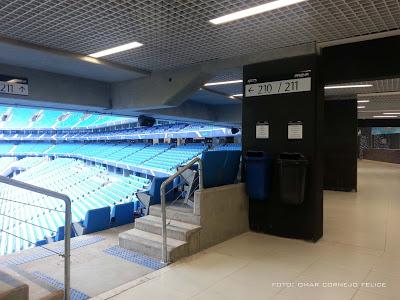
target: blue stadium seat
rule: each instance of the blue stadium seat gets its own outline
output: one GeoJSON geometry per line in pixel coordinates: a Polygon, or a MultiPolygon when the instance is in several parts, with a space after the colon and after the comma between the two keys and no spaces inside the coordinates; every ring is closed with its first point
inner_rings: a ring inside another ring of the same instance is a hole
{"type": "MultiPolygon", "coordinates": [[[[154,177],[149,191],[143,192],[139,192],[138,191],[137,196],[139,200],[143,205],[145,209],[144,214],[147,215],[149,210],[149,206],[156,204],[160,204],[161,200],[160,190],[161,186],[161,184],[169,177],[154,177]]],[[[169,192],[166,196],[166,201],[172,201],[174,196],[173,192],[169,192]]],[[[166,188],[166,192],[170,191],[173,187],[173,183],[170,183],[166,188]]]]}
{"type": "Polygon", "coordinates": [[[110,207],[108,206],[106,207],[99,208],[88,210],[86,213],[85,218],[83,222],[74,223],[73,226],[75,231],[77,235],[82,235],[96,232],[104,230],[110,228],[110,207]]]}
{"type": "MultiPolygon", "coordinates": [[[[60,241],[64,240],[65,232],[65,227],[63,226],[59,226],[61,227],[58,227],[56,234],[54,238],[55,241],[60,241]]],[[[76,236],[75,232],[72,227],[71,230],[71,237],[75,237],[76,236]]]]}
{"type": "Polygon", "coordinates": [[[39,240],[35,242],[35,246],[42,246],[47,244],[48,242],[48,240],[46,239],[41,239],[43,240],[39,240]]]}
{"type": "Polygon", "coordinates": [[[113,227],[120,226],[125,224],[132,223],[134,219],[135,206],[135,202],[129,202],[125,203],[116,205],[113,206],[111,212],[111,226],[113,227]]]}

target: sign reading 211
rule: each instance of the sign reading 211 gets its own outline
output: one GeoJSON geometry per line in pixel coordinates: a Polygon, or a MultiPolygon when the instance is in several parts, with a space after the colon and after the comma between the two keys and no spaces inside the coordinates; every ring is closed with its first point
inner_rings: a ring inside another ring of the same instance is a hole
{"type": "Polygon", "coordinates": [[[28,80],[24,78],[18,78],[11,76],[4,75],[0,75],[0,93],[4,94],[25,95],[29,95],[29,89],[28,80]]]}

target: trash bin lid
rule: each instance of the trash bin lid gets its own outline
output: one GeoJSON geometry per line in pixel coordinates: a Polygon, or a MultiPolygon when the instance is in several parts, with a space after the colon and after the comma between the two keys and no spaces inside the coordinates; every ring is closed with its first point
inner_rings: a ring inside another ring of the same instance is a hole
{"type": "Polygon", "coordinates": [[[246,156],[247,157],[258,157],[258,158],[266,156],[266,153],[263,151],[247,151],[246,156]]]}
{"type": "Polygon", "coordinates": [[[284,152],[279,155],[279,159],[282,160],[306,160],[303,154],[299,153],[294,153],[284,152]]]}

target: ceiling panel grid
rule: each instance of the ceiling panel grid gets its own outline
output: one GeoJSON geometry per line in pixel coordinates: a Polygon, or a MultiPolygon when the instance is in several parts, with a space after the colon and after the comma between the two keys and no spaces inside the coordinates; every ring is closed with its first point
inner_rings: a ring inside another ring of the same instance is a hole
{"type": "Polygon", "coordinates": [[[267,2],[263,0],[83,0],[2,0],[0,8],[0,35],[40,45],[82,54],[88,54],[133,41],[142,42],[144,47],[106,57],[108,60],[150,70],[170,69],[204,61],[229,57],[315,41],[321,42],[391,30],[400,28],[400,5],[398,0],[311,0],[230,23],[216,26],[210,23],[210,19],[267,2]]]}

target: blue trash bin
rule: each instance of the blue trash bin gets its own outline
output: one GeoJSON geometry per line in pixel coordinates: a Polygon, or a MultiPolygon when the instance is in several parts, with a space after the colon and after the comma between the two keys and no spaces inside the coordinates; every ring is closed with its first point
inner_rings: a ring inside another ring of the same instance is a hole
{"type": "Polygon", "coordinates": [[[267,201],[269,197],[270,188],[271,166],[272,158],[262,151],[248,151],[245,157],[245,169],[246,191],[251,201],[267,201]]]}

